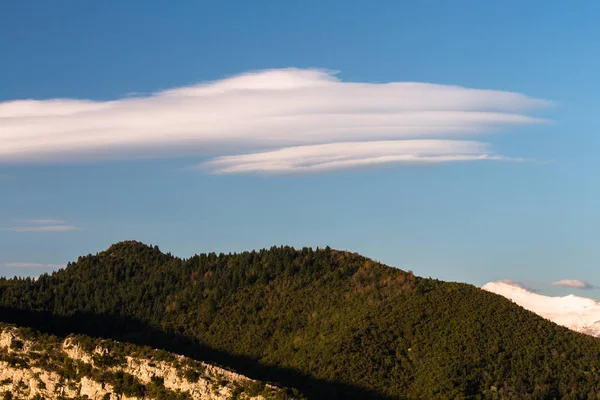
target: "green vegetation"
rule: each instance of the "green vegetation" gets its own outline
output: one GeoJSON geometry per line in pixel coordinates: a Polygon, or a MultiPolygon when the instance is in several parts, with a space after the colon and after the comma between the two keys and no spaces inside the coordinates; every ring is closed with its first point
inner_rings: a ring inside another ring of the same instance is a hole
{"type": "MultiPolygon", "coordinates": [[[[94,354],[93,365],[66,356],[62,349],[62,340],[52,335],[47,335],[28,329],[19,329],[10,325],[0,324],[0,331],[9,329],[18,336],[34,342],[35,346],[28,351],[23,349],[23,341],[19,339],[13,339],[9,347],[11,351],[5,348],[0,350],[0,360],[8,363],[11,367],[21,369],[35,367],[56,374],[73,389],[82,378],[86,377],[98,382],[111,384],[116,394],[133,397],[148,398],[159,400],[187,400],[191,397],[186,394],[166,389],[163,380],[155,379],[148,385],[143,385],[134,376],[119,370],[109,372],[108,368],[126,366],[125,356],[129,356],[159,361],[164,361],[166,352],[138,346],[106,340],[96,339],[81,335],[71,335],[71,346],[77,345],[91,354],[96,347],[106,350],[102,355],[94,354]]],[[[202,369],[204,365],[187,359],[190,368],[202,369]]],[[[37,388],[45,389],[46,385],[37,374],[37,388]]],[[[12,379],[0,380],[0,386],[12,384],[12,379]]],[[[168,359],[174,363],[175,357],[169,354],[168,359]]]]}
{"type": "MultiPolygon", "coordinates": [[[[28,328],[19,328],[13,325],[0,323],[0,332],[10,332],[13,337],[9,346],[0,349],[0,362],[7,362],[10,367],[20,369],[36,368],[58,375],[63,386],[67,386],[73,391],[77,390],[78,383],[84,376],[99,383],[111,385],[115,394],[138,398],[145,398],[157,400],[187,400],[192,399],[188,393],[166,389],[163,377],[153,376],[148,384],[143,384],[134,376],[119,369],[127,367],[126,357],[131,357],[141,361],[147,361],[150,366],[157,367],[157,363],[166,362],[180,373],[180,377],[196,382],[202,379],[211,382],[216,391],[226,386],[239,395],[243,394],[245,399],[251,393],[256,393],[259,387],[259,393],[270,399],[284,399],[285,395],[279,395],[277,390],[265,387],[264,383],[242,380],[230,383],[211,374],[201,362],[176,356],[167,352],[146,347],[89,337],[82,335],[70,335],[66,342],[53,335],[43,334],[28,328]],[[91,364],[70,357],[64,352],[76,347],[93,360],[91,364]],[[29,349],[25,349],[24,338],[29,342],[29,349]]],[[[38,388],[46,390],[46,385],[39,372],[33,374],[38,388]]],[[[13,384],[12,380],[8,378],[0,381],[0,387],[13,384]]],[[[21,390],[28,388],[23,382],[18,382],[16,386],[21,390]]]]}
{"type": "MultiPolygon", "coordinates": [[[[64,270],[36,279],[0,279],[0,306],[12,310],[31,313],[31,324],[35,323],[35,312],[50,313],[64,324],[71,318],[89,331],[122,340],[157,344],[172,351],[178,346],[184,355],[209,355],[249,376],[298,388],[310,398],[353,398],[382,397],[410,399],[459,398],[577,399],[600,398],[600,340],[567,330],[541,318],[501,297],[466,284],[450,283],[416,277],[412,273],[388,267],[355,254],[328,249],[293,249],[289,247],[227,255],[203,254],[183,260],[137,242],[122,242],[101,253],[80,258],[64,270]],[[206,353],[193,353],[195,344],[206,353]]],[[[195,379],[194,372],[184,372],[189,380],[195,379]]]]}

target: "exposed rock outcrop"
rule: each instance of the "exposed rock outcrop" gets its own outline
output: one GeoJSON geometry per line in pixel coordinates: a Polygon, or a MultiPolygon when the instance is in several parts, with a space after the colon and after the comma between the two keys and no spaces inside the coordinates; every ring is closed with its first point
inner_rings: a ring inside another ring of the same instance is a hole
{"type": "Polygon", "coordinates": [[[25,338],[22,331],[14,327],[0,326],[0,394],[13,399],[51,399],[60,398],[106,400],[153,399],[200,399],[204,400],[288,398],[279,388],[263,384],[231,371],[212,365],[164,352],[145,349],[138,351],[135,346],[77,336],[69,337],[62,341],[54,337],[39,335],[33,340],[25,338]],[[136,349],[133,355],[128,354],[132,348],[136,349]]]}

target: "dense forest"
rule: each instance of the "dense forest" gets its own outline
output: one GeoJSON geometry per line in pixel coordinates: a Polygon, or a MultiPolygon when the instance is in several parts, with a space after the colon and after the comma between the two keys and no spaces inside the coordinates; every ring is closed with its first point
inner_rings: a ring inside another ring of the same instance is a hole
{"type": "Polygon", "coordinates": [[[570,331],[521,308],[502,297],[470,285],[420,278],[407,271],[389,267],[355,254],[325,248],[319,249],[280,247],[238,254],[202,254],[184,260],[138,242],[121,242],[100,253],[79,258],[63,270],[34,279],[0,279],[0,319],[61,335],[81,333],[161,348],[234,369],[247,376],[299,389],[307,398],[474,399],[583,399],[600,398],[600,340],[570,331]]]}

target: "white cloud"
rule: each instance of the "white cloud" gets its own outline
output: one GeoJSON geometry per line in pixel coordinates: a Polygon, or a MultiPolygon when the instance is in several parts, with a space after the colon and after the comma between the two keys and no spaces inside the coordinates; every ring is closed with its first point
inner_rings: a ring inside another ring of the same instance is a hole
{"type": "Polygon", "coordinates": [[[55,269],[62,268],[65,266],[61,264],[52,264],[30,263],[16,262],[14,263],[5,263],[4,265],[5,267],[14,268],[22,268],[43,269],[55,269]]]}
{"type": "Polygon", "coordinates": [[[67,224],[64,220],[54,219],[42,218],[40,219],[29,219],[24,221],[25,225],[14,226],[3,229],[5,230],[15,232],[64,232],[81,230],[83,229],[73,225],[67,224]]]}
{"type": "Polygon", "coordinates": [[[571,288],[582,289],[592,289],[596,287],[588,282],[587,282],[580,280],[571,279],[567,279],[565,280],[561,280],[550,283],[554,286],[559,286],[571,288]]]}
{"type": "MultiPolygon", "coordinates": [[[[383,145],[375,146],[373,142],[384,141],[395,149],[413,146],[396,141],[416,139],[451,139],[488,133],[504,127],[540,123],[544,121],[529,114],[552,103],[516,93],[412,82],[370,83],[342,82],[333,73],[322,70],[282,69],[255,72],[217,81],[159,92],[145,97],[131,97],[110,101],[96,101],[71,99],[23,100],[0,103],[0,163],[62,162],[95,159],[192,155],[219,157],[213,163],[223,163],[230,156],[249,157],[246,153],[254,152],[258,158],[272,158],[278,149],[288,154],[322,149],[313,145],[328,144],[332,153],[345,158],[357,158],[356,153],[344,153],[343,142],[367,142],[370,149],[385,149],[383,145]]],[[[404,163],[405,152],[391,154],[386,152],[368,154],[369,164],[377,157],[397,158],[404,163]]],[[[443,150],[447,162],[465,158],[462,153],[451,154],[443,150]]],[[[278,170],[287,170],[297,164],[286,159],[278,170]]]]}
{"type": "Polygon", "coordinates": [[[233,156],[219,157],[200,165],[201,168],[207,168],[216,173],[254,173],[258,172],[271,173],[312,172],[327,170],[394,163],[409,164],[431,164],[455,161],[466,161],[492,159],[502,159],[502,157],[490,154],[487,145],[478,142],[454,140],[402,140],[400,141],[348,142],[292,147],[261,153],[233,156]]]}

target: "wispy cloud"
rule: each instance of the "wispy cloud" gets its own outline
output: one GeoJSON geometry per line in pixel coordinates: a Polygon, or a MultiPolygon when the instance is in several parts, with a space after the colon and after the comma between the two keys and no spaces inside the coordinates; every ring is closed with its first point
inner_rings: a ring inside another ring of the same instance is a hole
{"type": "Polygon", "coordinates": [[[5,230],[15,232],[62,232],[75,231],[82,230],[82,228],[72,225],[66,223],[65,221],[57,219],[52,219],[43,218],[39,219],[31,219],[25,220],[23,224],[2,229],[5,230]]]}
{"type": "Polygon", "coordinates": [[[55,269],[62,268],[65,266],[61,264],[52,264],[32,263],[17,262],[13,263],[6,263],[2,265],[9,268],[24,268],[29,269],[27,268],[36,269],[55,269]]]}
{"type": "Polygon", "coordinates": [[[597,287],[589,282],[573,279],[561,280],[549,283],[545,282],[525,281],[517,281],[509,279],[502,280],[497,282],[499,282],[518,287],[527,290],[531,292],[537,292],[539,287],[556,286],[577,289],[593,289],[597,287]]]}
{"type": "Polygon", "coordinates": [[[63,232],[81,230],[81,228],[71,225],[44,225],[42,226],[17,226],[6,228],[6,230],[14,232],[63,232]]]}
{"type": "Polygon", "coordinates": [[[41,218],[39,219],[33,219],[25,220],[26,223],[36,225],[61,225],[65,224],[65,221],[59,219],[41,218]]]}
{"type": "Polygon", "coordinates": [[[565,279],[567,280],[562,280],[556,281],[551,283],[551,285],[578,289],[594,289],[596,286],[588,282],[580,280],[572,279],[565,279]]]}
{"type": "Polygon", "coordinates": [[[273,151],[243,155],[218,157],[198,166],[202,168],[207,168],[216,173],[252,173],[256,172],[275,173],[310,172],[374,165],[378,165],[395,163],[400,164],[434,164],[447,162],[485,160],[497,160],[506,158],[491,154],[487,145],[479,142],[454,140],[404,140],[400,141],[347,142],[307,146],[290,147],[273,151]]]}
{"type": "Polygon", "coordinates": [[[451,143],[451,139],[470,137],[517,125],[539,124],[545,121],[532,116],[531,112],[550,105],[548,101],[533,98],[517,93],[414,82],[364,83],[340,81],[331,71],[291,68],[248,73],[221,80],[139,96],[103,102],[73,99],[23,100],[0,103],[0,163],[67,162],[92,159],[193,155],[217,157],[207,162],[206,167],[216,172],[262,172],[321,171],[336,168],[387,163],[405,163],[412,158],[419,162],[445,162],[490,159],[504,160],[511,157],[494,156],[481,142],[479,152],[464,153],[466,143],[451,143]],[[356,142],[363,142],[364,151],[358,155],[356,142]],[[301,158],[312,159],[307,165],[301,158]]]}
{"type": "Polygon", "coordinates": [[[500,281],[499,282],[503,283],[523,289],[533,293],[538,292],[538,289],[533,285],[529,283],[521,281],[517,281],[509,279],[505,279],[500,281]]]}

